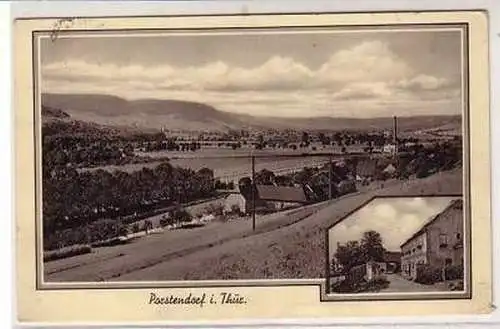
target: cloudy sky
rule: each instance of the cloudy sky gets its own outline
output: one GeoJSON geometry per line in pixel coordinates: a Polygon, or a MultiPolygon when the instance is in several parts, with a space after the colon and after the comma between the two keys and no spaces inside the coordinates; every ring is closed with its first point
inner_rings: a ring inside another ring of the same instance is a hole
{"type": "Polygon", "coordinates": [[[188,100],[207,103],[223,111],[261,115],[308,117],[312,116],[375,117],[397,115],[460,114],[461,39],[460,31],[419,31],[335,33],[277,33],[183,35],[108,37],[60,37],[55,41],[45,38],[41,40],[41,55],[42,92],[59,93],[105,93],[130,99],[149,98],[188,100]]]}
{"type": "Polygon", "coordinates": [[[400,251],[400,245],[409,238],[428,221],[433,217],[444,210],[454,198],[444,197],[422,197],[406,198],[381,198],[375,199],[367,205],[330,229],[329,234],[329,249],[331,258],[337,249],[337,242],[342,244],[352,240],[360,240],[364,232],[370,230],[375,230],[381,234],[385,248],[391,251],[400,251]]]}

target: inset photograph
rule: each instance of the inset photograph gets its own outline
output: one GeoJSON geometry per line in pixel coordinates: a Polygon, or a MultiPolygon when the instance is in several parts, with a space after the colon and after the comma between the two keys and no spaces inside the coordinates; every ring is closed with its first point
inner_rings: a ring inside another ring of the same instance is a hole
{"type": "Polygon", "coordinates": [[[463,202],[462,198],[452,197],[388,197],[376,198],[331,228],[328,233],[329,255],[329,276],[328,293],[332,295],[347,294],[372,294],[388,295],[395,294],[462,293],[466,291],[464,271],[466,264],[464,260],[467,250],[464,237],[465,233],[463,202]]]}

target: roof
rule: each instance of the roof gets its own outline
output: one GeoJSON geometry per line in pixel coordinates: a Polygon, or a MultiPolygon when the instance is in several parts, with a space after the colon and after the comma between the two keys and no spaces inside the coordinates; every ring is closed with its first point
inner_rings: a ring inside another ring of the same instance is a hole
{"type": "Polygon", "coordinates": [[[456,199],[450,202],[450,203],[442,212],[438,214],[433,217],[428,221],[417,231],[409,238],[400,245],[400,247],[402,247],[415,238],[425,232],[428,226],[429,226],[439,218],[444,215],[444,214],[449,212],[454,209],[462,209],[463,207],[463,200],[461,199],[456,199]]]}
{"type": "Polygon", "coordinates": [[[390,173],[394,173],[396,170],[397,169],[393,166],[395,165],[389,164],[383,171],[383,172],[390,173]]]}
{"type": "Polygon", "coordinates": [[[256,185],[257,193],[259,199],[269,201],[276,201],[291,202],[306,203],[309,201],[306,196],[304,189],[301,187],[290,187],[267,185],[256,185]]]}
{"type": "Polygon", "coordinates": [[[377,170],[376,166],[376,162],[372,160],[373,161],[360,161],[357,166],[356,169],[357,174],[361,176],[374,176],[377,170]]]}
{"type": "Polygon", "coordinates": [[[396,252],[386,251],[384,254],[385,263],[386,262],[394,262],[398,263],[401,262],[401,252],[396,252]]]}

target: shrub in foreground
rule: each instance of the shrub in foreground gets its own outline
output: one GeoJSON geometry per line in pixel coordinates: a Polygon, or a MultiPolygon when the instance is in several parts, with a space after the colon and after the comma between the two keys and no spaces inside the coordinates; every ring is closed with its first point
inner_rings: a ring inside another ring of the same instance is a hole
{"type": "Polygon", "coordinates": [[[445,276],[446,280],[456,280],[463,279],[464,276],[463,267],[462,265],[456,265],[452,266],[449,266],[445,268],[445,276]]]}
{"type": "Polygon", "coordinates": [[[426,284],[431,285],[437,282],[442,281],[442,272],[440,268],[427,265],[422,265],[417,268],[417,270],[415,282],[423,284],[426,284]]]}
{"type": "Polygon", "coordinates": [[[71,257],[84,254],[90,253],[92,252],[92,248],[90,246],[86,245],[75,245],[77,246],[73,246],[60,249],[59,250],[45,251],[44,254],[43,258],[44,262],[54,261],[59,259],[71,257]]]}
{"type": "Polygon", "coordinates": [[[192,220],[192,216],[189,212],[182,208],[177,210],[172,213],[172,217],[175,223],[183,223],[188,222],[192,220]]]}

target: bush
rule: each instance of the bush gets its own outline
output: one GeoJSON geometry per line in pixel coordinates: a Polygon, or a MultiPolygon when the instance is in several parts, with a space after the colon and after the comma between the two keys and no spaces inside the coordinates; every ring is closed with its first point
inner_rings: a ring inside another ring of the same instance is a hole
{"type": "Polygon", "coordinates": [[[204,213],[208,215],[220,216],[223,215],[224,207],[222,204],[218,204],[210,204],[204,209],[204,213]]]}
{"type": "Polygon", "coordinates": [[[461,265],[455,265],[453,266],[449,266],[445,268],[445,276],[446,280],[456,280],[463,279],[464,275],[463,270],[463,266],[461,265]]]}
{"type": "Polygon", "coordinates": [[[346,275],[346,283],[353,285],[357,284],[357,283],[361,282],[366,274],[366,266],[367,265],[363,264],[354,267],[350,269],[348,273],[346,275]]]}
{"type": "Polygon", "coordinates": [[[464,289],[464,282],[461,280],[455,283],[450,284],[449,289],[453,291],[463,291],[464,289]]]}
{"type": "Polygon", "coordinates": [[[108,240],[95,242],[91,244],[92,249],[93,248],[106,247],[119,245],[127,243],[127,240],[123,240],[117,237],[117,238],[110,239],[108,240]]]}
{"type": "Polygon", "coordinates": [[[190,213],[183,208],[180,208],[172,213],[172,217],[174,222],[177,223],[181,223],[188,222],[192,220],[192,217],[190,213]]]}
{"type": "Polygon", "coordinates": [[[345,280],[334,283],[334,284],[331,285],[331,291],[337,293],[352,293],[356,291],[355,286],[351,283],[345,280]]]}
{"type": "Polygon", "coordinates": [[[115,220],[98,220],[88,226],[89,237],[91,242],[101,241],[111,239],[120,236],[121,233],[123,233],[122,223],[115,220]]]}
{"type": "Polygon", "coordinates": [[[416,178],[424,178],[429,176],[430,174],[431,173],[427,170],[425,169],[422,169],[418,170],[416,174],[416,178]]]}
{"type": "Polygon", "coordinates": [[[120,223],[117,230],[118,232],[118,236],[127,236],[129,232],[128,227],[129,226],[120,223]]]}
{"type": "Polygon", "coordinates": [[[236,204],[232,204],[234,205],[231,205],[231,213],[236,214],[240,214],[241,212],[240,206],[236,204]]]}
{"type": "Polygon", "coordinates": [[[145,220],[143,224],[143,230],[147,232],[147,231],[152,229],[153,228],[153,224],[152,224],[151,220],[145,220]]]}
{"type": "Polygon", "coordinates": [[[432,267],[428,265],[422,265],[418,267],[417,268],[417,273],[416,277],[415,282],[430,285],[440,281],[442,281],[442,272],[440,268],[436,267],[432,267]]]}
{"type": "Polygon", "coordinates": [[[381,276],[373,279],[365,283],[360,289],[364,292],[369,292],[367,291],[373,292],[377,292],[388,287],[390,283],[386,278],[381,276]]]}
{"type": "Polygon", "coordinates": [[[90,246],[86,245],[77,245],[69,247],[68,247],[57,250],[49,251],[44,252],[43,260],[46,262],[57,260],[59,259],[71,257],[84,254],[90,253],[92,252],[92,248],[90,246]]]}
{"type": "Polygon", "coordinates": [[[170,223],[171,225],[171,218],[168,218],[165,216],[160,219],[159,223],[161,227],[165,227],[169,225],[170,223]]]}

